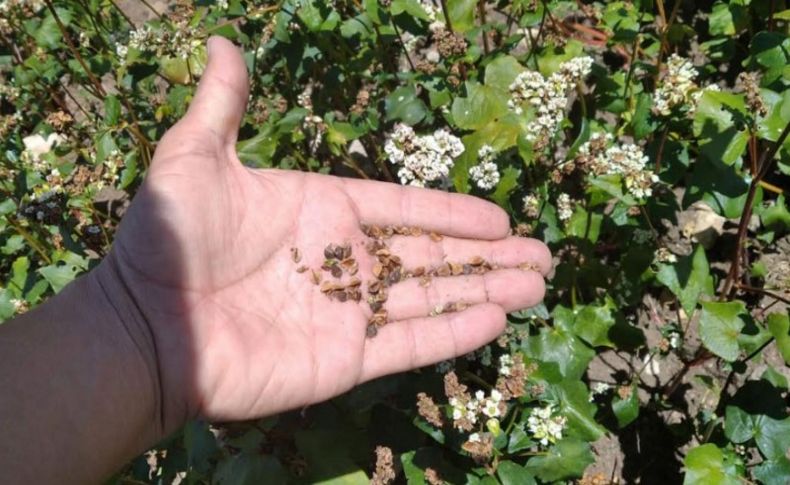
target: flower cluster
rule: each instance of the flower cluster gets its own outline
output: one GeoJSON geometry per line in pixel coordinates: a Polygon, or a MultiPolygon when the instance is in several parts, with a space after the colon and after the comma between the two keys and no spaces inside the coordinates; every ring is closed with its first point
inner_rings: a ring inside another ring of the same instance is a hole
{"type": "Polygon", "coordinates": [[[397,124],[385,143],[384,150],[393,164],[403,166],[398,170],[398,175],[402,184],[423,187],[429,183],[438,181],[447,176],[454,163],[453,159],[463,153],[464,147],[460,139],[454,136],[445,129],[438,129],[431,135],[416,135],[410,126],[402,124],[397,124]]]}
{"type": "Polygon", "coordinates": [[[572,216],[573,212],[573,202],[570,197],[567,193],[561,193],[557,198],[556,202],[557,214],[558,218],[562,221],[567,221],[572,216]]]}
{"type": "Polygon", "coordinates": [[[677,258],[668,248],[664,247],[659,247],[654,253],[654,261],[660,263],[667,263],[671,264],[677,262],[677,258]]]}
{"type": "Polygon", "coordinates": [[[689,60],[675,54],[672,54],[666,61],[667,70],[662,82],[656,90],[654,96],[654,102],[653,111],[659,115],[669,116],[674,107],[686,104],[692,100],[692,93],[698,88],[695,79],[698,74],[697,70],[689,60]]]}
{"type": "Polygon", "coordinates": [[[540,200],[535,194],[529,194],[524,196],[522,201],[523,203],[523,210],[526,215],[531,218],[537,218],[540,212],[540,200]]]}
{"type": "Polygon", "coordinates": [[[562,433],[567,423],[567,418],[560,415],[556,415],[553,405],[550,404],[545,407],[533,409],[527,421],[527,425],[530,432],[543,446],[547,446],[551,443],[555,443],[562,438],[562,433]]]}
{"type": "Polygon", "coordinates": [[[590,140],[581,147],[576,162],[596,176],[605,175],[621,175],[627,190],[636,198],[643,199],[652,195],[652,186],[659,178],[650,170],[645,167],[649,159],[641,148],[634,144],[628,143],[605,147],[613,139],[611,135],[604,135],[597,133],[591,136],[590,140]]]}
{"type": "Polygon", "coordinates": [[[536,118],[527,125],[527,139],[533,142],[536,149],[540,150],[546,146],[564,118],[568,101],[567,92],[590,73],[593,61],[588,55],[572,59],[561,64],[559,70],[547,78],[535,71],[528,70],[520,73],[509,87],[511,98],[508,102],[508,107],[518,114],[522,114],[525,103],[535,110],[536,118]]]}
{"type": "Polygon", "coordinates": [[[480,188],[484,190],[491,190],[500,182],[500,174],[497,166],[494,161],[495,153],[493,147],[485,143],[478,152],[479,162],[468,170],[471,178],[476,184],[480,188]]]}
{"type": "Polygon", "coordinates": [[[130,32],[128,44],[116,44],[116,55],[124,61],[130,48],[143,52],[149,52],[161,56],[169,55],[186,60],[197,48],[203,45],[204,41],[195,28],[185,21],[174,22],[171,29],[165,28],[153,29],[148,25],[141,26],[130,32]]]}

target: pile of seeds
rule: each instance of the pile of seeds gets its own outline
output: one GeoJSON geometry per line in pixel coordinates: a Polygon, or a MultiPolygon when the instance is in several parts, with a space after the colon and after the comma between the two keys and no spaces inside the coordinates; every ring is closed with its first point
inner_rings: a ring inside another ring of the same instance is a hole
{"type": "MultiPolygon", "coordinates": [[[[420,278],[420,285],[426,287],[430,285],[433,277],[444,277],[464,275],[481,275],[499,268],[497,264],[492,264],[477,255],[466,262],[445,262],[435,267],[427,268],[421,266],[413,269],[405,269],[399,256],[392,253],[386,242],[395,235],[417,237],[426,234],[421,228],[405,226],[384,226],[362,225],[362,231],[370,239],[366,246],[366,250],[375,260],[372,269],[373,279],[367,282],[365,300],[371,309],[372,315],[368,320],[366,335],[372,338],[378,333],[378,329],[388,323],[388,313],[384,306],[388,298],[388,289],[399,282],[411,278],[420,278]]],[[[324,261],[319,270],[311,269],[304,265],[297,266],[296,272],[303,273],[310,269],[310,278],[314,285],[320,285],[320,291],[331,300],[360,302],[363,296],[361,279],[357,275],[359,268],[358,263],[352,254],[352,249],[350,243],[326,245],[323,253],[324,261]],[[343,276],[348,274],[348,278],[344,281],[343,276]],[[326,280],[323,273],[328,273],[326,280]]],[[[461,311],[467,308],[469,304],[462,302],[449,302],[437,306],[430,312],[430,316],[437,316],[445,313],[461,311]]],[[[293,262],[298,264],[301,260],[301,254],[298,248],[291,248],[291,255],[293,262]]],[[[518,267],[524,270],[537,271],[537,266],[532,263],[524,263],[518,267]]],[[[442,235],[431,232],[427,234],[433,242],[442,241],[442,235]]]]}

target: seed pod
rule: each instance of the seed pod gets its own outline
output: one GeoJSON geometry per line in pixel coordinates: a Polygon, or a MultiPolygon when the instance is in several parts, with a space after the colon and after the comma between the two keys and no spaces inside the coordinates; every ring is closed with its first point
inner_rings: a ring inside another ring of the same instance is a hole
{"type": "Polygon", "coordinates": [[[346,286],[351,287],[358,287],[361,285],[361,281],[360,279],[356,277],[352,277],[349,281],[348,285],[346,286]]]}
{"type": "Polygon", "coordinates": [[[321,273],[315,270],[311,270],[311,280],[313,284],[317,285],[321,283],[322,277],[321,273]]]}
{"type": "Polygon", "coordinates": [[[437,268],[436,272],[437,276],[444,277],[450,276],[452,273],[450,266],[446,263],[443,264],[437,268]]]}
{"type": "Polygon", "coordinates": [[[383,303],[378,301],[374,301],[370,303],[369,304],[370,308],[373,313],[377,312],[383,307],[383,303]]]}
{"type": "Polygon", "coordinates": [[[309,269],[307,266],[303,265],[301,265],[295,270],[299,273],[303,273],[309,269]]]}
{"type": "Polygon", "coordinates": [[[425,273],[425,267],[424,269],[423,265],[412,270],[411,275],[414,277],[420,277],[424,275],[425,273]]]}
{"type": "Polygon", "coordinates": [[[462,265],[458,263],[451,262],[450,264],[449,262],[450,270],[452,275],[455,276],[459,275],[463,273],[463,265],[462,265]]]}
{"type": "Polygon", "coordinates": [[[430,239],[434,242],[438,242],[442,240],[443,238],[443,236],[435,232],[430,232],[429,235],[430,239]]]}
{"type": "Polygon", "coordinates": [[[485,261],[482,257],[478,256],[474,256],[469,260],[469,264],[476,266],[482,265],[485,261]]]}
{"type": "Polygon", "coordinates": [[[374,338],[377,334],[378,331],[378,327],[374,324],[369,324],[366,329],[366,337],[369,338],[374,338]]]}
{"type": "Polygon", "coordinates": [[[372,269],[373,276],[374,275],[377,279],[381,279],[384,268],[381,263],[375,263],[372,269]]]}
{"type": "Polygon", "coordinates": [[[377,293],[381,290],[381,285],[380,281],[376,280],[375,280],[368,282],[368,292],[372,294],[377,293]]]}

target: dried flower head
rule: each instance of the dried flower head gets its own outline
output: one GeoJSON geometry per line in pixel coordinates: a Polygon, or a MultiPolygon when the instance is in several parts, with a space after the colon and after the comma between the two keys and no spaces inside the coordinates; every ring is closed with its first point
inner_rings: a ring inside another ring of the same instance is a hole
{"type": "Polygon", "coordinates": [[[394,467],[393,454],[391,448],[384,446],[377,446],[375,450],[376,460],[375,470],[371,480],[371,485],[386,485],[391,483],[395,480],[396,474],[394,467]]]}
{"type": "Polygon", "coordinates": [[[418,413],[428,422],[438,428],[440,428],[444,425],[441,411],[438,406],[434,403],[433,399],[423,392],[420,392],[417,396],[417,401],[418,413]]]}

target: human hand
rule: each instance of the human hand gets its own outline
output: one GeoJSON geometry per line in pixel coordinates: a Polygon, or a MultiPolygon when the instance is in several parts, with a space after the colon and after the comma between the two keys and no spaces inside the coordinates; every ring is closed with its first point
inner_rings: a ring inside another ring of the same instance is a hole
{"type": "Polygon", "coordinates": [[[287,171],[249,169],[240,164],[234,149],[248,94],[247,74],[240,52],[226,39],[214,38],[209,41],[209,62],[187,115],[165,135],[159,145],[146,180],[126,214],[112,250],[101,270],[119,281],[127,299],[136,306],[150,329],[164,403],[165,429],[173,429],[195,414],[216,420],[238,420],[262,416],[324,400],[371,379],[464,354],[497,337],[505,327],[505,313],[540,302],[545,289],[541,273],[516,269],[522,263],[531,262],[544,274],[550,270],[550,255],[544,244],[531,239],[508,237],[509,217],[495,205],[473,197],[383,183],[287,171]],[[324,261],[323,248],[331,243],[351,243],[363,282],[372,280],[373,257],[367,254],[361,224],[419,227],[442,234],[443,238],[395,236],[389,241],[390,249],[402,259],[404,268],[428,267],[479,256],[500,267],[485,274],[436,278],[426,289],[414,278],[393,285],[386,306],[391,322],[381,328],[375,338],[365,338],[370,311],[366,302],[329,300],[310,279],[310,272],[295,271],[302,264],[318,269],[324,261]],[[449,302],[470,304],[464,311],[428,316],[436,306],[449,302]],[[303,254],[299,265],[292,260],[291,247],[303,254]]]}

